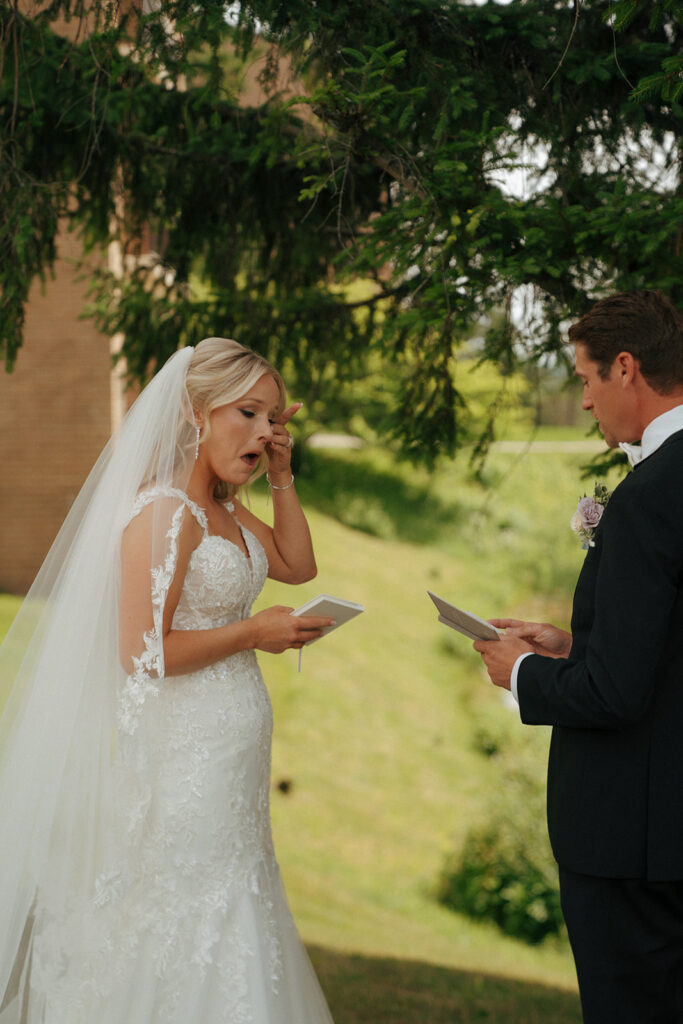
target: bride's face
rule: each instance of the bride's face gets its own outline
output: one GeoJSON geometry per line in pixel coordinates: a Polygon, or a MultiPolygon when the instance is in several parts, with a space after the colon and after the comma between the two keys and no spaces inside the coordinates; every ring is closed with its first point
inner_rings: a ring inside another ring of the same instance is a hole
{"type": "Polygon", "coordinates": [[[209,418],[211,431],[207,441],[199,446],[199,459],[212,474],[229,483],[240,485],[246,482],[253,471],[259,458],[273,435],[272,424],[278,414],[280,395],[275,379],[269,374],[264,374],[247,393],[238,400],[214,409],[209,418]]]}

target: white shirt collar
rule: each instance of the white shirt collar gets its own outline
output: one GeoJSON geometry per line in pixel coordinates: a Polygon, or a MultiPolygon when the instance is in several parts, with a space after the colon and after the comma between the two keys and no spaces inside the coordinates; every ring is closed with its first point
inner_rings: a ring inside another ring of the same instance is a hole
{"type": "Polygon", "coordinates": [[[652,454],[673,434],[683,429],[683,404],[668,410],[651,421],[644,430],[641,442],[640,449],[636,448],[636,455],[634,459],[629,453],[633,453],[634,446],[623,444],[619,445],[627,454],[631,463],[647,458],[652,454]]]}
{"type": "Polygon", "coordinates": [[[678,405],[657,417],[648,424],[643,433],[641,442],[642,452],[642,457],[646,458],[652,454],[673,434],[683,429],[683,405],[678,405]]]}

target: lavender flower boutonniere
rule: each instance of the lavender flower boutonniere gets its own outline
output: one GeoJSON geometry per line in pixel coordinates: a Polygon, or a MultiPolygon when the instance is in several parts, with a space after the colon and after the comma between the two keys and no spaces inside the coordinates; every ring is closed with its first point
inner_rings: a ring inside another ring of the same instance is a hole
{"type": "Polygon", "coordinates": [[[603,514],[611,493],[603,483],[596,483],[592,497],[584,496],[579,500],[576,511],[570,521],[571,529],[582,539],[582,548],[594,547],[595,543],[593,539],[595,532],[603,514]]]}

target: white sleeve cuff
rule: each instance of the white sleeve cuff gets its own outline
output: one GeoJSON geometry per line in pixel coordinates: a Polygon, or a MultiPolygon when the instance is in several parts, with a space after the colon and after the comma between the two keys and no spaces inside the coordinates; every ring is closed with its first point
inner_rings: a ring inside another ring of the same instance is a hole
{"type": "Polygon", "coordinates": [[[510,690],[515,700],[519,705],[518,690],[518,676],[519,668],[523,660],[531,655],[533,652],[525,652],[518,657],[512,669],[510,680],[510,690]]]}

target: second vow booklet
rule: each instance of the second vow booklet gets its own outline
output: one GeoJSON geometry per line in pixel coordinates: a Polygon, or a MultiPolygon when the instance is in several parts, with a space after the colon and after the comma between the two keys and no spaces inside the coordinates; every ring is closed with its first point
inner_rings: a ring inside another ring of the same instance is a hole
{"type": "Polygon", "coordinates": [[[471,613],[461,609],[428,590],[427,593],[439,611],[438,620],[473,640],[479,639],[484,640],[497,640],[503,631],[492,625],[488,622],[471,613]]]}

